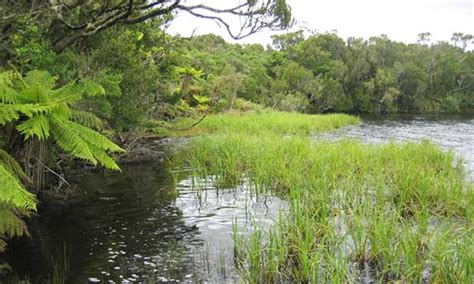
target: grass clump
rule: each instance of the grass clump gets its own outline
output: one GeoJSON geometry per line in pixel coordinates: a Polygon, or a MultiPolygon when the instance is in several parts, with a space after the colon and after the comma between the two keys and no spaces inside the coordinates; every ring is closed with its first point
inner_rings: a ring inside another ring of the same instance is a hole
{"type": "MultiPolygon", "coordinates": [[[[220,187],[234,187],[246,181],[257,193],[268,191],[275,192],[287,199],[290,206],[289,212],[281,216],[277,226],[269,230],[258,229],[247,238],[234,233],[235,256],[244,280],[251,283],[272,282],[350,282],[360,280],[368,270],[371,278],[381,281],[472,283],[474,273],[473,220],[474,192],[472,186],[466,184],[462,164],[455,162],[454,154],[444,152],[430,142],[375,145],[366,145],[356,141],[325,142],[315,141],[304,135],[291,135],[285,128],[265,126],[266,130],[258,131],[256,125],[267,125],[265,119],[259,121],[218,118],[208,125],[213,134],[193,138],[183,156],[183,161],[197,181],[211,176],[220,187]]],[[[331,120],[339,116],[318,117],[336,127],[340,125],[331,120]]],[[[332,128],[322,123],[309,128],[318,131],[332,128]]],[[[277,121],[285,121],[279,112],[277,121]]],[[[298,130],[293,133],[306,133],[298,130]]]]}
{"type": "Polygon", "coordinates": [[[265,109],[263,110],[244,112],[231,112],[209,115],[194,127],[189,128],[197,120],[188,118],[176,121],[166,127],[167,131],[162,127],[155,130],[160,133],[164,131],[167,135],[174,136],[193,136],[203,134],[228,133],[240,133],[248,135],[271,133],[282,135],[306,135],[336,129],[346,125],[357,124],[360,122],[359,118],[343,114],[315,115],[296,113],[278,112],[265,109]]]}

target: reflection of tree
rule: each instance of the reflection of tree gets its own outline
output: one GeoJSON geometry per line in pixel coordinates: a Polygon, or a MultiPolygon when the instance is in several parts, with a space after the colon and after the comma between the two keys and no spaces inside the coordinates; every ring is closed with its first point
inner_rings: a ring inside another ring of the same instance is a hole
{"type": "MultiPolygon", "coordinates": [[[[138,266],[139,271],[134,273],[140,274],[144,267],[143,260],[133,259],[134,254],[152,257],[149,262],[153,261],[153,256],[160,256],[155,259],[168,264],[169,274],[177,277],[188,271],[193,270],[189,246],[199,233],[198,227],[187,226],[182,218],[182,212],[174,206],[175,196],[166,193],[163,188],[171,185],[171,178],[160,166],[138,165],[125,167],[122,175],[105,176],[96,174],[85,177],[81,186],[85,190],[100,192],[101,196],[82,201],[61,210],[42,211],[39,217],[33,220],[31,228],[32,240],[24,239],[18,245],[12,244],[8,261],[19,274],[28,275],[34,282],[41,274],[45,275],[53,271],[49,261],[63,243],[71,250],[71,272],[69,280],[83,282],[89,277],[100,277],[102,270],[114,273],[114,265],[122,268],[116,273],[138,266]],[[115,252],[122,250],[126,254],[119,254],[112,264],[108,263],[110,255],[109,247],[115,252]],[[93,255],[89,254],[93,248],[93,255]],[[121,247],[122,241],[125,246],[121,247]]],[[[166,267],[157,262],[156,269],[166,267]]]]}

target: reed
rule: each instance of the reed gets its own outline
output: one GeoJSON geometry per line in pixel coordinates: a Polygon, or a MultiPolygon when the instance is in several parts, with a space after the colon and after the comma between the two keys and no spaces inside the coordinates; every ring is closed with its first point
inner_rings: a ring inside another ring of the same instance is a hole
{"type": "Polygon", "coordinates": [[[194,127],[190,127],[194,123],[196,119],[184,118],[177,120],[166,126],[167,131],[161,127],[154,129],[158,133],[173,136],[195,136],[201,134],[228,133],[260,134],[269,132],[284,135],[304,135],[336,129],[351,124],[357,124],[360,122],[359,118],[343,114],[317,115],[313,115],[297,113],[290,113],[273,111],[265,109],[263,110],[244,112],[234,112],[215,114],[209,115],[194,127]]]}
{"type": "MultiPolygon", "coordinates": [[[[364,268],[374,280],[418,282],[429,280],[434,282],[471,283],[474,274],[473,235],[473,220],[474,192],[472,186],[466,184],[462,164],[456,161],[452,153],[443,151],[429,142],[376,145],[367,145],[351,140],[336,142],[312,141],[305,133],[329,130],[341,126],[339,116],[314,116],[316,126],[293,127],[284,120],[282,113],[276,113],[275,120],[281,126],[271,127],[269,116],[260,121],[253,121],[258,114],[238,118],[220,117],[204,126],[210,134],[194,137],[179,160],[191,170],[196,182],[212,176],[218,186],[224,188],[235,187],[243,182],[248,183],[256,193],[271,192],[281,195],[288,200],[290,207],[288,214],[283,214],[275,227],[269,230],[258,228],[247,239],[234,232],[234,245],[243,279],[250,283],[292,281],[317,283],[334,282],[350,282],[364,277],[364,268]]],[[[355,123],[349,118],[346,123],[355,123]]]]}

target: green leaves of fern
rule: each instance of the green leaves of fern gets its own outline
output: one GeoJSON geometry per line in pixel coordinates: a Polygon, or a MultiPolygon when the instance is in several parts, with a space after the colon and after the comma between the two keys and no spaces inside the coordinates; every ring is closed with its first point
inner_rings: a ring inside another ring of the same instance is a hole
{"type": "Polygon", "coordinates": [[[6,243],[5,239],[8,237],[20,236],[28,233],[25,225],[20,216],[28,216],[32,211],[36,211],[36,200],[34,196],[24,188],[20,180],[28,181],[28,179],[15,159],[3,150],[0,150],[0,251],[4,250],[6,243]]]}
{"type": "Polygon", "coordinates": [[[90,162],[94,165],[100,164],[106,168],[114,170],[120,170],[120,169],[113,159],[107,154],[107,151],[114,152],[121,152],[125,151],[102,135],[89,128],[70,121],[64,122],[54,119],[52,124],[53,126],[52,131],[56,142],[64,152],[71,154],[76,157],[90,162]]]}
{"type": "Polygon", "coordinates": [[[54,88],[57,79],[45,71],[31,71],[23,78],[9,72],[0,73],[0,126],[9,123],[16,123],[16,130],[23,135],[25,140],[32,138],[36,138],[40,140],[53,139],[61,149],[77,158],[85,160],[95,165],[99,164],[109,169],[120,170],[108,153],[125,151],[104,136],[92,129],[102,129],[102,124],[99,118],[88,112],[74,109],[75,104],[81,100],[85,95],[90,96],[105,95],[105,90],[101,85],[88,78],[83,79],[80,83],[72,82],[58,88],[54,88]]]}
{"type": "MultiPolygon", "coordinates": [[[[55,89],[57,78],[44,71],[30,71],[24,78],[16,72],[6,72],[0,72],[0,127],[8,124],[11,129],[15,129],[26,140],[33,139],[53,141],[65,152],[77,158],[85,160],[95,165],[101,165],[109,169],[121,171],[114,159],[108,154],[125,151],[96,130],[102,129],[102,123],[99,118],[88,112],[75,109],[76,104],[86,96],[100,96],[105,95],[105,89],[100,85],[87,77],[79,82],[71,82],[55,89]]],[[[27,216],[36,210],[36,200],[34,195],[26,190],[23,184],[31,182],[15,159],[4,150],[0,149],[0,251],[4,250],[6,243],[6,237],[19,236],[27,233],[26,226],[20,217],[27,216]]]]}
{"type": "Polygon", "coordinates": [[[20,210],[25,212],[33,210],[36,210],[36,205],[34,195],[30,193],[24,188],[19,179],[14,176],[4,165],[0,164],[0,184],[3,186],[0,186],[0,203],[8,204],[20,210]]]}
{"type": "MultiPolygon", "coordinates": [[[[102,129],[102,123],[95,115],[74,108],[75,104],[81,100],[84,95],[91,96],[105,95],[105,90],[101,85],[88,78],[79,83],[73,82],[55,89],[57,79],[44,71],[31,71],[25,77],[13,72],[0,72],[0,126],[11,124],[25,139],[52,140],[65,152],[96,165],[100,164],[108,169],[121,170],[108,153],[125,151],[107,138],[93,129],[102,129]]],[[[4,250],[6,243],[6,238],[27,234],[27,229],[21,217],[27,216],[36,210],[36,200],[34,195],[26,190],[22,184],[31,182],[22,170],[20,165],[5,151],[0,148],[0,251],[4,250]]]]}

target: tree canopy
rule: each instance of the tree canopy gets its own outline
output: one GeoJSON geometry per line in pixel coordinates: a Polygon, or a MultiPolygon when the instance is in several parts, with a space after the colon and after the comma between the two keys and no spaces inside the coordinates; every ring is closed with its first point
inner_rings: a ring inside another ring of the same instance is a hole
{"type": "Polygon", "coordinates": [[[50,37],[56,50],[61,50],[80,40],[94,35],[116,25],[127,25],[139,23],[154,18],[171,19],[173,13],[179,11],[186,12],[194,16],[214,21],[223,26],[233,39],[240,39],[266,28],[275,29],[285,29],[292,24],[291,10],[285,0],[248,0],[228,5],[223,8],[201,4],[195,1],[167,0],[155,0],[151,1],[137,0],[114,0],[110,1],[80,0],[47,0],[33,1],[22,0],[18,1],[4,1],[0,9],[0,37],[5,41],[23,26],[33,27],[37,26],[50,37]],[[241,23],[236,32],[233,30],[228,20],[228,16],[240,18],[241,23]]]}

